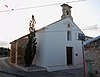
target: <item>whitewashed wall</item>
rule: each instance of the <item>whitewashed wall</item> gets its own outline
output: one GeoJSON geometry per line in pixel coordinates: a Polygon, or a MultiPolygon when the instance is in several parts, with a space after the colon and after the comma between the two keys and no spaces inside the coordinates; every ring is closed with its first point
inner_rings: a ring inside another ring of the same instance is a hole
{"type": "Polygon", "coordinates": [[[38,42],[37,47],[36,61],[36,65],[42,66],[47,68],[49,72],[50,71],[54,71],[57,70],[68,69],[66,55],[66,46],[74,47],[73,48],[73,63],[74,67],[76,65],[81,66],[82,64],[83,59],[81,58],[83,57],[82,52],[82,45],[81,41],[77,40],[78,33],[82,33],[76,25],[68,18],[66,18],[66,19],[58,21],[57,22],[50,25],[46,27],[44,27],[46,28],[42,31],[37,32],[37,44],[38,42]],[[68,23],[72,24],[72,41],[67,41],[66,35],[67,29],[67,25],[68,23]],[[78,56],[75,55],[78,54],[78,56]]]}

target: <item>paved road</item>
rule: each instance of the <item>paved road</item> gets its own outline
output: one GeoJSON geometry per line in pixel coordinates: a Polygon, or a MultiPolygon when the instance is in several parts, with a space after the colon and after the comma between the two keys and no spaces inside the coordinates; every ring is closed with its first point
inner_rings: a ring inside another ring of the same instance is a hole
{"type": "Polygon", "coordinates": [[[0,77],[84,77],[83,74],[83,68],[72,69],[59,71],[51,72],[44,71],[42,72],[27,72],[18,68],[16,68],[16,67],[9,64],[9,58],[7,57],[3,57],[5,58],[0,58],[0,77]]]}
{"type": "Polygon", "coordinates": [[[5,60],[9,58],[7,57],[2,57],[4,58],[0,58],[0,77],[17,77],[6,72],[6,71],[10,71],[8,70],[12,68],[8,65],[10,64],[7,64],[5,60]]]}
{"type": "Polygon", "coordinates": [[[0,77],[16,77],[16,76],[3,73],[0,73],[0,77]]]}

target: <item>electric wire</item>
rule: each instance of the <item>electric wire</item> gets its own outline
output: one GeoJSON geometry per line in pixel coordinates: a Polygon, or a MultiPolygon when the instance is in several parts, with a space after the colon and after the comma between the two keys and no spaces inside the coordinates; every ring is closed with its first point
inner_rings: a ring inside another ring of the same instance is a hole
{"type": "MultiPolygon", "coordinates": [[[[50,6],[54,6],[64,4],[62,3],[58,3],[45,5],[35,6],[31,7],[19,8],[15,9],[21,2],[23,0],[21,0],[16,4],[15,8],[14,8],[10,10],[4,10],[0,11],[1,12],[7,12],[11,11],[24,10],[36,8],[46,7],[50,6]]],[[[65,2],[66,3],[73,3],[78,2],[85,1],[87,0],[77,0],[79,1],[75,1],[65,2]]],[[[92,30],[97,28],[91,28],[89,29],[80,29],[83,30],[92,30]]],[[[63,32],[64,30],[60,31],[48,31],[51,32],[63,32]]],[[[74,30],[73,30],[71,31],[76,31],[74,30]]],[[[100,28],[99,26],[98,28],[100,28]]]]}
{"type": "MultiPolygon", "coordinates": [[[[11,11],[24,10],[36,8],[46,7],[59,5],[64,4],[62,3],[54,3],[56,4],[51,4],[45,5],[35,6],[22,8],[13,9],[13,8],[9,10],[1,10],[0,12],[7,12],[11,11]]],[[[79,0],[81,1],[77,1],[65,2],[66,3],[73,3],[78,2],[85,1],[87,0],[79,0]]]]}
{"type": "MultiPolygon", "coordinates": [[[[52,30],[46,31],[47,33],[50,32],[56,32],[54,33],[61,32],[66,32],[67,30],[68,29],[64,30],[55,30],[57,31],[53,30],[55,31],[52,30]]],[[[88,29],[81,29],[82,31],[87,30],[94,30],[96,28],[92,28],[88,29]]],[[[76,29],[74,30],[69,30],[72,31],[78,31],[80,29],[76,29]]],[[[45,33],[43,32],[38,32],[41,33],[45,33]]],[[[100,27],[97,28],[100,29],[100,27]]]]}
{"type": "MultiPolygon", "coordinates": [[[[13,12],[10,11],[8,12],[7,13],[2,19],[2,20],[7,19],[7,17],[13,12]]],[[[20,0],[14,7],[15,8],[24,0],[20,0]]]]}

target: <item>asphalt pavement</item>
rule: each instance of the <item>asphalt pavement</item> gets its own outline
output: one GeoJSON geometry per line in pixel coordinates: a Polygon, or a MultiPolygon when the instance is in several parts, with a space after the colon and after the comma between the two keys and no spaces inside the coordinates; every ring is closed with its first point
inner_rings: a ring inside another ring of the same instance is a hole
{"type": "Polygon", "coordinates": [[[9,62],[9,57],[2,57],[4,58],[0,58],[0,77],[84,77],[84,75],[83,70],[84,72],[83,68],[77,68],[65,70],[57,71],[49,72],[45,71],[33,72],[27,72],[14,66],[15,65],[11,65],[9,62]]]}

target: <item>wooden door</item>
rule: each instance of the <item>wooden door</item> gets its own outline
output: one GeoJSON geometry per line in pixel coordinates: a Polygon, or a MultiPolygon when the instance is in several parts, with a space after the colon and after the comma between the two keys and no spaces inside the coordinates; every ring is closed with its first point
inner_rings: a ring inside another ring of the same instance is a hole
{"type": "Polygon", "coordinates": [[[67,57],[67,65],[72,65],[72,49],[74,48],[70,47],[66,47],[67,57]]]}

